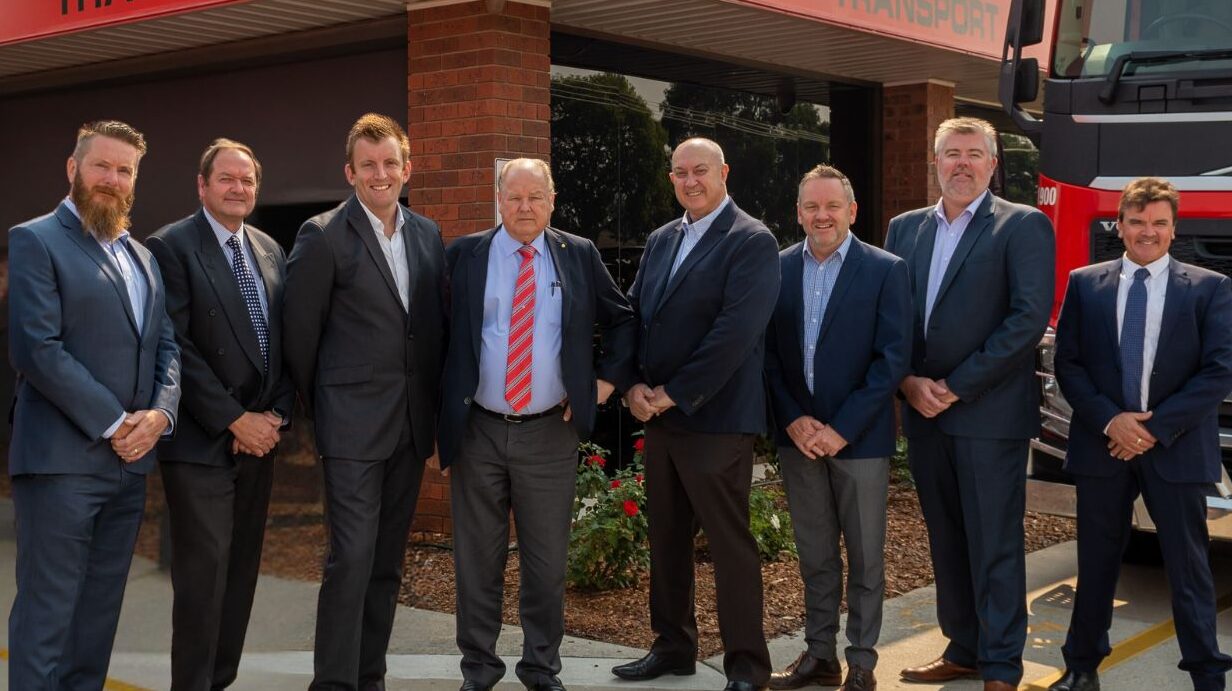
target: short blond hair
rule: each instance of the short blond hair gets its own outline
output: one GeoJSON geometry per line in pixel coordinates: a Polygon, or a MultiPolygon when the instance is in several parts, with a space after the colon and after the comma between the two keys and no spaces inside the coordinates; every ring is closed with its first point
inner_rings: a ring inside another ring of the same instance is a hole
{"type": "Polygon", "coordinates": [[[934,155],[940,155],[943,143],[950,134],[983,134],[985,141],[988,155],[996,157],[997,153],[997,131],[991,123],[983,119],[971,117],[958,117],[943,121],[938,127],[934,141],[934,155]]]}
{"type": "Polygon", "coordinates": [[[548,189],[548,193],[554,195],[556,192],[550,166],[545,160],[534,158],[517,158],[505,162],[500,169],[497,181],[498,192],[502,191],[508,174],[511,170],[519,168],[530,170],[537,172],[545,179],[548,189]]]}
{"type": "Polygon", "coordinates": [[[849,204],[855,202],[854,190],[848,177],[838,169],[832,166],[824,164],[819,164],[804,174],[799,183],[798,188],[798,199],[804,185],[810,181],[820,179],[834,179],[839,181],[843,188],[845,194],[846,200],[849,204]]]}
{"type": "Polygon", "coordinates": [[[406,163],[409,159],[410,152],[409,139],[405,131],[397,121],[388,116],[375,113],[367,113],[359,118],[350,128],[346,142],[346,155],[348,164],[352,163],[356,140],[362,138],[375,143],[392,136],[397,141],[401,155],[401,162],[406,163]]]}

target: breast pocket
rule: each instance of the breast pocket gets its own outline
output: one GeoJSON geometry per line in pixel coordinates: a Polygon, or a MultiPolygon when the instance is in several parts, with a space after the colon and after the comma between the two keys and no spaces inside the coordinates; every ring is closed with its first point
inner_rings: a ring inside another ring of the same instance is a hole
{"type": "Polygon", "coordinates": [[[553,286],[550,290],[541,310],[537,310],[538,314],[537,317],[543,319],[545,324],[551,326],[558,327],[562,324],[563,318],[564,300],[563,291],[560,286],[553,286]]]}

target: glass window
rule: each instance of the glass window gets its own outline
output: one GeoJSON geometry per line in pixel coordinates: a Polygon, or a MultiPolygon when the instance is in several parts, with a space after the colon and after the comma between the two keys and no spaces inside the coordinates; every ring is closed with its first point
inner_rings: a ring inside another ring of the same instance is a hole
{"type": "Polygon", "coordinates": [[[1111,71],[1118,57],[1133,52],[1166,52],[1174,54],[1160,62],[1133,62],[1126,66],[1126,74],[1232,69],[1232,59],[1209,53],[1232,49],[1232,3],[1227,0],[1061,0],[1053,64],[1053,75],[1071,77],[1103,76],[1111,71]]]}

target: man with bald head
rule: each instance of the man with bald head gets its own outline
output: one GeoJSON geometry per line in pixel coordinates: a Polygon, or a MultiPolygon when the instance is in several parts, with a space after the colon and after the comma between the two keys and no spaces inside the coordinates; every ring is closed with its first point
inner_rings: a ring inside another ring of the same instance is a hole
{"type": "Polygon", "coordinates": [[[765,686],[771,671],[763,629],[760,558],[748,524],[754,438],[767,432],[767,404],[763,378],[764,333],[779,290],[778,245],[765,225],[739,209],[726,192],[728,169],[718,143],[697,137],[681,143],[673,152],[669,177],[685,214],[651,233],[629,295],[638,321],[637,382],[625,396],[635,416],[646,423],[646,476],[651,555],[650,622],[657,636],[647,657],[612,669],[616,676],[631,680],[651,679],[666,673],[693,674],[698,647],[693,598],[693,539],[699,527],[705,531],[713,559],[727,690],[748,691],[765,686]]]}
{"type": "Polygon", "coordinates": [[[487,691],[503,678],[506,667],[494,651],[501,624],[501,607],[511,508],[518,530],[521,575],[520,614],[525,643],[515,674],[529,690],[561,690],[559,648],[564,632],[563,604],[568,540],[574,493],[578,442],[590,437],[597,409],[617,387],[623,392],[629,387],[635,335],[632,311],[589,240],[548,227],[556,196],[550,168],[543,160],[522,158],[505,163],[498,178],[500,223],[495,229],[454,240],[445,253],[451,288],[451,336],[446,362],[438,442],[441,467],[450,471],[457,598],[457,643],[462,653],[463,691],[487,691]],[[596,363],[593,345],[596,325],[603,345],[596,363]]]}

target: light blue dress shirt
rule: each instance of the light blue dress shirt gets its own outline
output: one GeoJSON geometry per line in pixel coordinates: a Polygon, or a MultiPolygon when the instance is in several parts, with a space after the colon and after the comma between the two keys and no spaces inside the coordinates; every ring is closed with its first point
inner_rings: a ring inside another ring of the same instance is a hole
{"type": "MultiPolygon", "coordinates": [[[[263,279],[257,268],[257,259],[248,240],[245,232],[246,228],[242,223],[240,229],[234,233],[238,239],[246,260],[248,272],[256,285],[260,304],[264,316],[268,320],[268,303],[263,279]]],[[[233,252],[227,244],[233,233],[216,220],[207,210],[203,208],[204,214],[219,243],[228,266],[232,266],[233,252]]]]}
{"type": "Polygon", "coordinates": [[[723,202],[712,212],[700,219],[690,222],[687,211],[682,220],[682,231],[684,235],[673,263],[669,278],[671,278],[687,256],[700,241],[710,226],[717,217],[731,202],[730,196],[726,196],[723,202]]]}
{"type": "Polygon", "coordinates": [[[806,240],[803,247],[803,278],[802,282],[803,312],[802,344],[803,366],[807,385],[811,394],[814,390],[816,347],[825,312],[844,259],[852,241],[852,236],[849,232],[842,244],[824,261],[818,261],[811,251],[806,240]]]}
{"type": "Polygon", "coordinates": [[[934,304],[945,273],[962,236],[979,207],[990,192],[985,190],[951,222],[946,218],[943,201],[939,201],[935,210],[937,226],[930,266],[927,288],[924,321],[924,329],[926,333],[934,304]]]}
{"type": "MultiPolygon", "coordinates": [[[[515,412],[505,399],[505,391],[509,329],[512,313],[514,291],[522,259],[519,252],[522,244],[509,235],[502,225],[494,235],[489,249],[484,297],[478,384],[474,399],[477,404],[490,411],[511,414],[515,412]]],[[[531,402],[520,414],[533,414],[545,411],[561,403],[566,397],[561,364],[563,290],[572,289],[558,282],[557,273],[547,247],[544,233],[540,233],[530,244],[537,251],[532,261],[535,278],[535,297],[531,371],[531,402]]]]}

